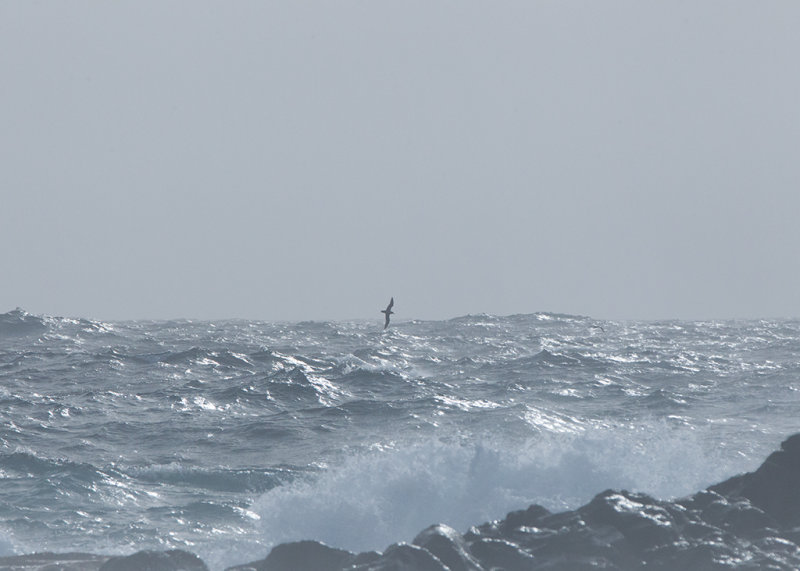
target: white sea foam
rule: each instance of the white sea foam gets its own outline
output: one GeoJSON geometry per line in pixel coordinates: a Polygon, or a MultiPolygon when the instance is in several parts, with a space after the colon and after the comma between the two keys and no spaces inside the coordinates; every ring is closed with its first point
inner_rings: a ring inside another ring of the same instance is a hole
{"type": "Polygon", "coordinates": [[[445,523],[461,531],[476,523],[500,518],[510,511],[538,503],[554,511],[575,508],[606,488],[640,490],[662,498],[674,498],[697,490],[725,475],[750,466],[740,456],[724,457],[704,443],[693,430],[670,427],[659,421],[649,425],[593,427],[578,433],[551,433],[521,444],[495,440],[473,444],[439,441],[397,446],[352,455],[316,477],[271,490],[255,501],[251,509],[259,514],[264,541],[269,544],[312,538],[349,550],[381,550],[394,541],[410,541],[418,531],[434,523],[445,523]]]}

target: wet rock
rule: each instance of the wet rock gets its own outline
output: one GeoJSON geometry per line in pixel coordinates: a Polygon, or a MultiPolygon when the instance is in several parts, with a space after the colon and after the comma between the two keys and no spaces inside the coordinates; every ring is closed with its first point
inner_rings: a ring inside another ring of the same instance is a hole
{"type": "Polygon", "coordinates": [[[432,526],[422,532],[413,540],[413,544],[423,548],[435,556],[451,571],[480,571],[481,567],[475,559],[469,553],[466,543],[461,535],[451,527],[441,524],[432,526]]]}
{"type": "Polygon", "coordinates": [[[0,571],[97,571],[110,557],[83,553],[39,553],[35,554],[6,557],[0,558],[0,571]]]}
{"type": "Polygon", "coordinates": [[[381,555],[379,552],[373,551],[363,552],[356,555],[355,556],[350,565],[354,567],[363,566],[367,566],[372,563],[380,559],[381,555]]]}
{"type": "Polygon", "coordinates": [[[470,551],[479,562],[483,568],[488,569],[499,568],[508,571],[527,571],[533,569],[536,562],[534,558],[530,555],[521,550],[519,546],[507,541],[500,539],[486,538],[475,541],[470,547],[470,551]]]}
{"type": "Polygon", "coordinates": [[[161,551],[141,551],[129,556],[109,556],[79,553],[46,553],[0,558],[0,571],[208,571],[208,568],[202,560],[195,555],[182,550],[161,551]]]}
{"type": "MultiPolygon", "coordinates": [[[[643,494],[635,494],[625,491],[619,492],[607,491],[597,496],[587,505],[578,510],[586,522],[596,528],[607,526],[619,532],[624,540],[624,549],[635,551],[642,551],[676,541],[679,536],[674,510],[669,510],[653,498],[643,494]]],[[[613,542],[618,545],[623,542],[613,542]]]]}
{"type": "Polygon", "coordinates": [[[450,571],[438,558],[425,549],[416,545],[401,543],[389,546],[380,558],[367,565],[352,567],[353,571],[450,571]]]}
{"type": "Polygon", "coordinates": [[[180,550],[160,551],[140,551],[129,556],[111,557],[100,567],[99,571],[208,571],[208,568],[202,560],[194,554],[180,550]]]}
{"type": "Polygon", "coordinates": [[[525,527],[535,527],[546,517],[552,515],[551,512],[542,506],[534,504],[526,509],[510,512],[506,517],[503,523],[505,530],[509,531],[525,527]]]}
{"type": "Polygon", "coordinates": [[[772,453],[755,472],[733,477],[709,489],[727,497],[741,497],[749,499],[753,505],[761,509],[785,527],[800,527],[800,434],[795,434],[784,441],[781,445],[781,450],[772,453]]]}
{"type": "Polygon", "coordinates": [[[348,551],[331,547],[316,541],[299,541],[279,545],[273,548],[265,559],[247,564],[229,568],[227,571],[302,571],[306,570],[329,571],[338,571],[344,567],[351,565],[355,559],[355,555],[348,551]]]}

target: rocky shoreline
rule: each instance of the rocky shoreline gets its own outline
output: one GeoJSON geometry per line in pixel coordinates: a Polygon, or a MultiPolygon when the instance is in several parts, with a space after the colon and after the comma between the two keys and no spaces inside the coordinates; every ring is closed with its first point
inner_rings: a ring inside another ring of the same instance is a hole
{"type": "MultiPolygon", "coordinates": [[[[800,570],[800,433],[783,441],[780,450],[772,453],[756,471],[731,478],[693,495],[673,501],[662,501],[640,493],[607,490],[576,510],[554,514],[537,504],[508,514],[505,519],[477,526],[462,534],[444,525],[434,525],[422,531],[411,543],[397,543],[382,552],[353,553],[309,540],[278,545],[262,560],[230,567],[227,571],[485,571],[499,569],[510,571],[551,570],[576,571],[594,569],[617,570],[800,570]]],[[[53,554],[47,553],[0,558],[0,571],[208,571],[206,564],[192,553],[176,550],[160,552],[142,551],[125,557],[75,553],[53,554]]]]}

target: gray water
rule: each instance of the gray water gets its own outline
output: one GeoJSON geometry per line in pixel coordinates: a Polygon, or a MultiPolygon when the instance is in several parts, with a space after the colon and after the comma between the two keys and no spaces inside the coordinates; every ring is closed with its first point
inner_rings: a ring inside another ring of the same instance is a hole
{"type": "Polygon", "coordinates": [[[32,315],[17,309],[0,316],[0,554],[78,550],[121,555],[141,549],[183,548],[197,553],[214,569],[263,557],[275,543],[307,538],[352,550],[378,549],[409,539],[430,523],[447,523],[460,531],[536,502],[555,510],[577,507],[605,488],[637,490],[666,499],[688,494],[735,474],[754,469],[787,436],[800,428],[800,320],[615,322],[565,315],[466,316],[446,321],[394,321],[384,333],[381,321],[276,323],[249,321],[103,322],[32,315]]]}

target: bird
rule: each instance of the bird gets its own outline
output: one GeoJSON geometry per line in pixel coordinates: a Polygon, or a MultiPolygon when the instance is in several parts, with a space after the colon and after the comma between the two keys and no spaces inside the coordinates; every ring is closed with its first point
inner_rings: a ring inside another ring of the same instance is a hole
{"type": "Polygon", "coordinates": [[[381,310],[381,312],[385,314],[385,321],[384,330],[388,327],[390,320],[390,315],[395,312],[393,312],[392,309],[394,303],[393,296],[390,300],[390,301],[385,310],[381,310]]]}

